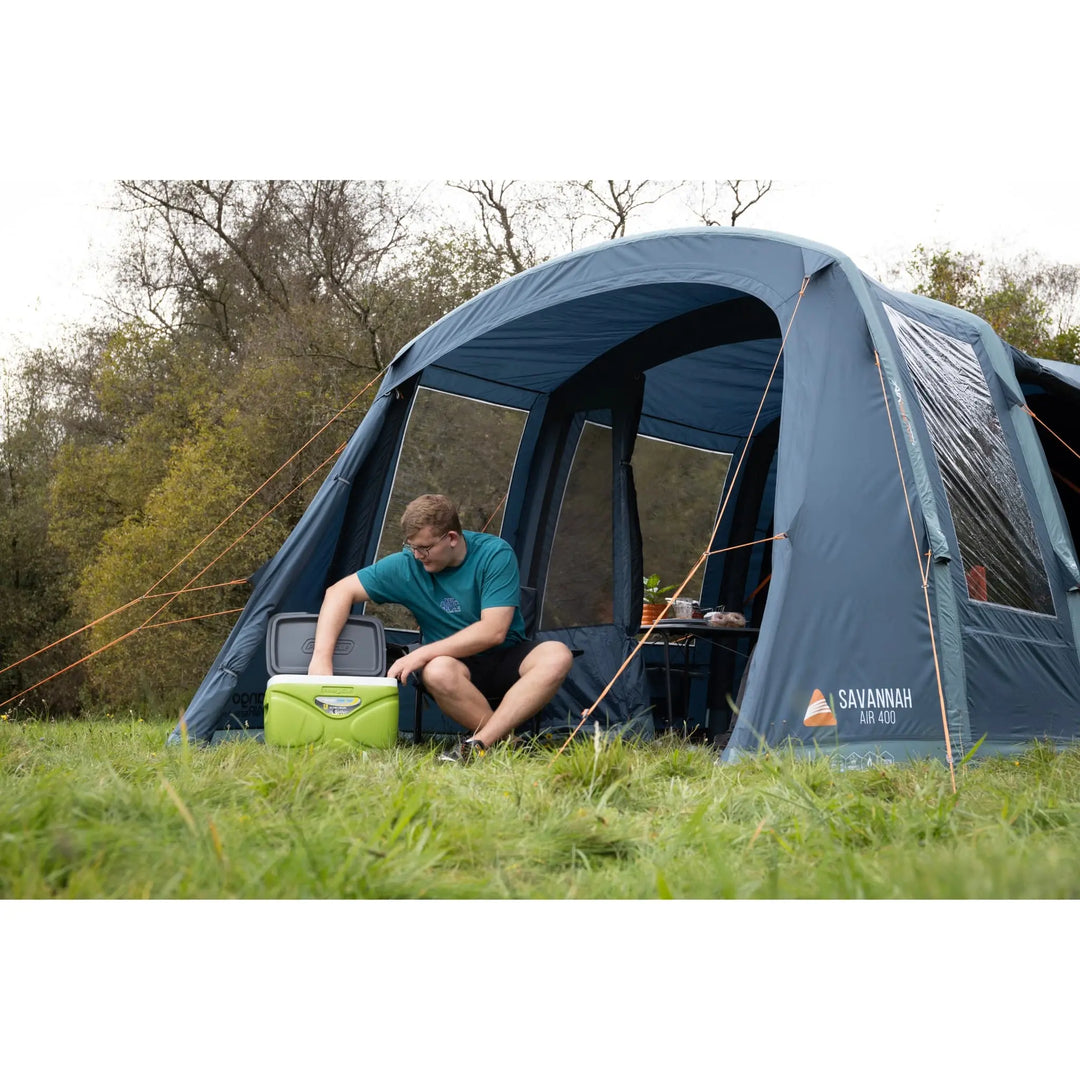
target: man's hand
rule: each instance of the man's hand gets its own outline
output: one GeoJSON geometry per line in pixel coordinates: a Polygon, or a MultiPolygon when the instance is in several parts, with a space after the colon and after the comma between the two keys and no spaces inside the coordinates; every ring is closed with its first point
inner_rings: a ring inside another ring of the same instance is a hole
{"type": "Polygon", "coordinates": [[[514,613],[513,607],[483,609],[480,620],[445,638],[414,649],[396,660],[387,670],[387,676],[396,679],[404,685],[411,674],[420,670],[437,656],[448,656],[461,659],[500,645],[504,641],[514,613]]]}
{"type": "Polygon", "coordinates": [[[422,655],[422,648],[407,653],[397,659],[387,670],[387,677],[397,679],[402,685],[406,684],[409,676],[414,672],[421,670],[427,662],[426,658],[422,655]]]}

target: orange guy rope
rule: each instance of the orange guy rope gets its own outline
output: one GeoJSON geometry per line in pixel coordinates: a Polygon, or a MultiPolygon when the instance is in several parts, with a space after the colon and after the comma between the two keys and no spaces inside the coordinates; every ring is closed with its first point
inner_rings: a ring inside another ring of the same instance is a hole
{"type": "Polygon", "coordinates": [[[744,606],[754,599],[762,589],[766,587],[771,580],[772,574],[770,573],[765,577],[743,601],[743,606],[744,606]]]}
{"type": "Polygon", "coordinates": [[[1080,495],[1080,485],[1078,485],[1060,473],[1055,470],[1050,470],[1054,478],[1074,492],[1080,495]]]}
{"type": "MultiPolygon", "coordinates": [[[[125,640],[140,630],[150,628],[156,625],[167,625],[151,623],[153,619],[168,607],[171,602],[179,595],[196,590],[188,587],[215,562],[222,557],[254,529],[315,475],[342,450],[340,446],[334,453],[324,461],[251,526],[227,548],[222,552],[183,588],[172,593],[159,594],[170,598],[138,626],[114,639],[85,656],[21,691],[5,701],[0,703],[0,708],[11,702],[98,655],[125,640]]],[[[150,598],[148,594],[140,599],[150,598]]],[[[187,620],[174,620],[178,622],[187,620]]]]}
{"type": "MultiPolygon", "coordinates": [[[[10,670],[122,612],[146,599],[170,598],[169,602],[177,596],[189,591],[196,591],[189,587],[230,549],[252,530],[247,530],[242,536],[210,563],[181,589],[171,593],[157,594],[153,592],[177,569],[211,538],[249,502],[350,408],[382,376],[381,372],[358,392],[306,442],[284,462],[256,489],[250,494],[160,578],[141,595],[59,639],[0,670],[0,674],[10,670]]],[[[20,692],[20,696],[65,672],[83,661],[81,660],[20,692]]],[[[325,465],[326,460],[320,466],[285,497],[287,499],[325,465]]],[[[130,636],[126,634],[87,656],[84,660],[130,636]]],[[[168,603],[146,619],[145,625],[166,607],[168,603]]],[[[342,444],[327,461],[340,454],[346,444],[342,444]]],[[[243,584],[242,579],[224,584],[243,584]]],[[[252,529],[265,520],[265,514],[252,529]]],[[[269,513],[281,506],[280,501],[269,513]]],[[[210,588],[219,586],[199,586],[198,588],[210,588]]],[[[13,698],[0,704],[8,704],[13,698]]]]}
{"type": "Polygon", "coordinates": [[[945,703],[928,590],[930,551],[926,552],[926,567],[924,572],[917,534],[911,508],[911,504],[904,477],[901,459],[879,355],[875,349],[875,364],[878,370],[892,440],[902,487],[920,574],[931,646],[948,763],[953,793],[957,791],[953,756],[945,703]]]}
{"type": "Polygon", "coordinates": [[[174,594],[160,607],[146,619],[142,625],[146,626],[154,618],[168,607],[176,596],[191,591],[190,586],[204,574],[281,506],[341,453],[346,444],[342,444],[256,521],[187,582],[185,586],[174,594]]]}
{"type": "Polygon", "coordinates": [[[46,652],[68,640],[145,600],[162,599],[166,597],[174,597],[183,591],[192,592],[238,585],[246,584],[246,579],[235,579],[231,581],[209,585],[198,586],[194,588],[166,593],[148,594],[139,597],[127,603],[107,614],[66,635],[5,667],[0,669],[0,675],[46,652]]]}
{"type": "MultiPolygon", "coordinates": [[[[559,755],[581,728],[589,716],[606,696],[633,659],[650,638],[654,625],[649,625],[629,655],[624,661],[593,704],[582,712],[582,716],[577,726],[557,752],[555,758],[559,755]]],[[[704,552],[679,589],[685,587],[706,557],[787,537],[785,532],[773,536],[724,549],[720,549],[704,552]]],[[[673,603],[669,599],[656,621],[660,621],[673,603]]]]}
{"type": "MultiPolygon", "coordinates": [[[[237,506],[209,533],[201,540],[152,586],[150,590],[155,589],[210,539],[230,520],[334,423],[383,375],[380,373],[355,395],[296,451],[284,462],[237,506]]],[[[335,453],[340,453],[343,445],[335,453]]]]}
{"type": "MultiPolygon", "coordinates": [[[[359,391],[333,416],[236,507],[209,533],[185,555],[150,588],[155,589],[221,529],[230,520],[306,449],[326,431],[374,385],[383,376],[381,372],[359,391]]],[[[189,585],[226,553],[222,552],[219,556],[206,566],[188,582],[189,585]]],[[[344,449],[344,442],[335,452],[320,465],[319,469],[344,449]]],[[[312,473],[295,488],[285,498],[289,497],[311,478],[312,473]]],[[[229,550],[252,530],[248,529],[237,541],[224,550],[229,550]]],[[[255,525],[259,524],[265,519],[265,515],[255,525]]],[[[279,501],[273,509],[280,505],[279,501]]]]}
{"type": "Polygon", "coordinates": [[[508,491],[503,495],[495,509],[492,513],[489,518],[480,531],[482,532],[486,532],[488,528],[503,505],[508,495],[508,491]]]}
{"type": "Polygon", "coordinates": [[[171,626],[183,623],[226,615],[237,614],[243,611],[243,608],[235,608],[214,612],[174,619],[158,623],[151,623],[139,629],[150,629],[171,626]]]}
{"type": "Polygon", "coordinates": [[[132,636],[140,630],[173,625],[177,623],[192,621],[223,615],[238,613],[244,609],[239,608],[183,618],[166,622],[135,627],[122,635],[52,674],[0,703],[0,707],[7,705],[42,685],[106,651],[127,638],[132,636]]]}
{"type": "Polygon", "coordinates": [[[1080,459],[1080,454],[1055,432],[1025,404],[1021,408],[1038,423],[1069,451],[1069,452],[1080,459]]]}
{"type": "Polygon", "coordinates": [[[259,525],[279,507],[341,452],[341,446],[324,461],[233,542],[183,588],[172,594],[160,594],[170,598],[138,626],[114,639],[85,656],[0,703],[0,708],[118,644],[142,629],[150,628],[155,625],[166,625],[152,623],[153,619],[168,607],[176,596],[195,590],[188,587],[202,574],[259,525]]]}
{"type": "MultiPolygon", "coordinates": [[[[98,655],[131,636],[139,630],[153,625],[152,620],[169,606],[176,596],[192,591],[191,585],[213,565],[261,523],[341,452],[347,443],[341,444],[335,451],[222,552],[209,563],[181,589],[174,592],[154,595],[153,591],[213,536],[300,454],[350,408],[382,375],[371,381],[348,401],[337,413],[208,534],[142,595],[60,640],[65,640],[148,598],[170,597],[139,626],[123,634],[85,656],[0,703],[0,708],[98,655]]],[[[38,655],[60,643],[59,640],[31,655],[38,655]]],[[[10,666],[14,667],[32,657],[28,656],[10,666]]]]}

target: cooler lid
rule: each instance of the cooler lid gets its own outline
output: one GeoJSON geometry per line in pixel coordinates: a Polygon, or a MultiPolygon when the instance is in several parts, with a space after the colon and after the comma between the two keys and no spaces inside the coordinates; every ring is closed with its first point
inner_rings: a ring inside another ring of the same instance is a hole
{"type": "MultiPolygon", "coordinates": [[[[350,616],[336,644],[333,660],[334,675],[359,677],[383,677],[386,669],[386,652],[384,628],[380,620],[371,616],[350,616]]],[[[269,674],[306,675],[313,652],[317,615],[308,613],[280,613],[271,617],[266,638],[266,664],[269,674]]]]}

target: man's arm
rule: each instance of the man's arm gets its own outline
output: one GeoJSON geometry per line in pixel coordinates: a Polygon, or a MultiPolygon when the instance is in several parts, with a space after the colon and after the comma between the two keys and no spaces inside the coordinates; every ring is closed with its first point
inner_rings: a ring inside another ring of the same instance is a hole
{"type": "Polygon", "coordinates": [[[337,641],[354,604],[366,601],[370,598],[355,573],[340,580],[327,589],[319,612],[312,658],[309,664],[308,675],[333,675],[333,656],[337,641]]]}
{"type": "Polygon", "coordinates": [[[394,662],[387,671],[388,677],[395,678],[404,683],[411,673],[420,669],[437,656],[467,657],[503,643],[512,623],[515,607],[493,607],[483,609],[479,620],[447,637],[412,650],[394,662]]]}

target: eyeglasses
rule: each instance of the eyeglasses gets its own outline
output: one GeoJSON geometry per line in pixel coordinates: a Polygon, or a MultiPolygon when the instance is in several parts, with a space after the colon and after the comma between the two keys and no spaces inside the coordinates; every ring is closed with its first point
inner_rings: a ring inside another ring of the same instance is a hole
{"type": "Polygon", "coordinates": [[[452,530],[444,534],[431,544],[426,546],[421,546],[413,545],[407,542],[403,543],[403,551],[407,551],[422,559],[426,559],[432,550],[448,536],[451,535],[452,530]]]}

